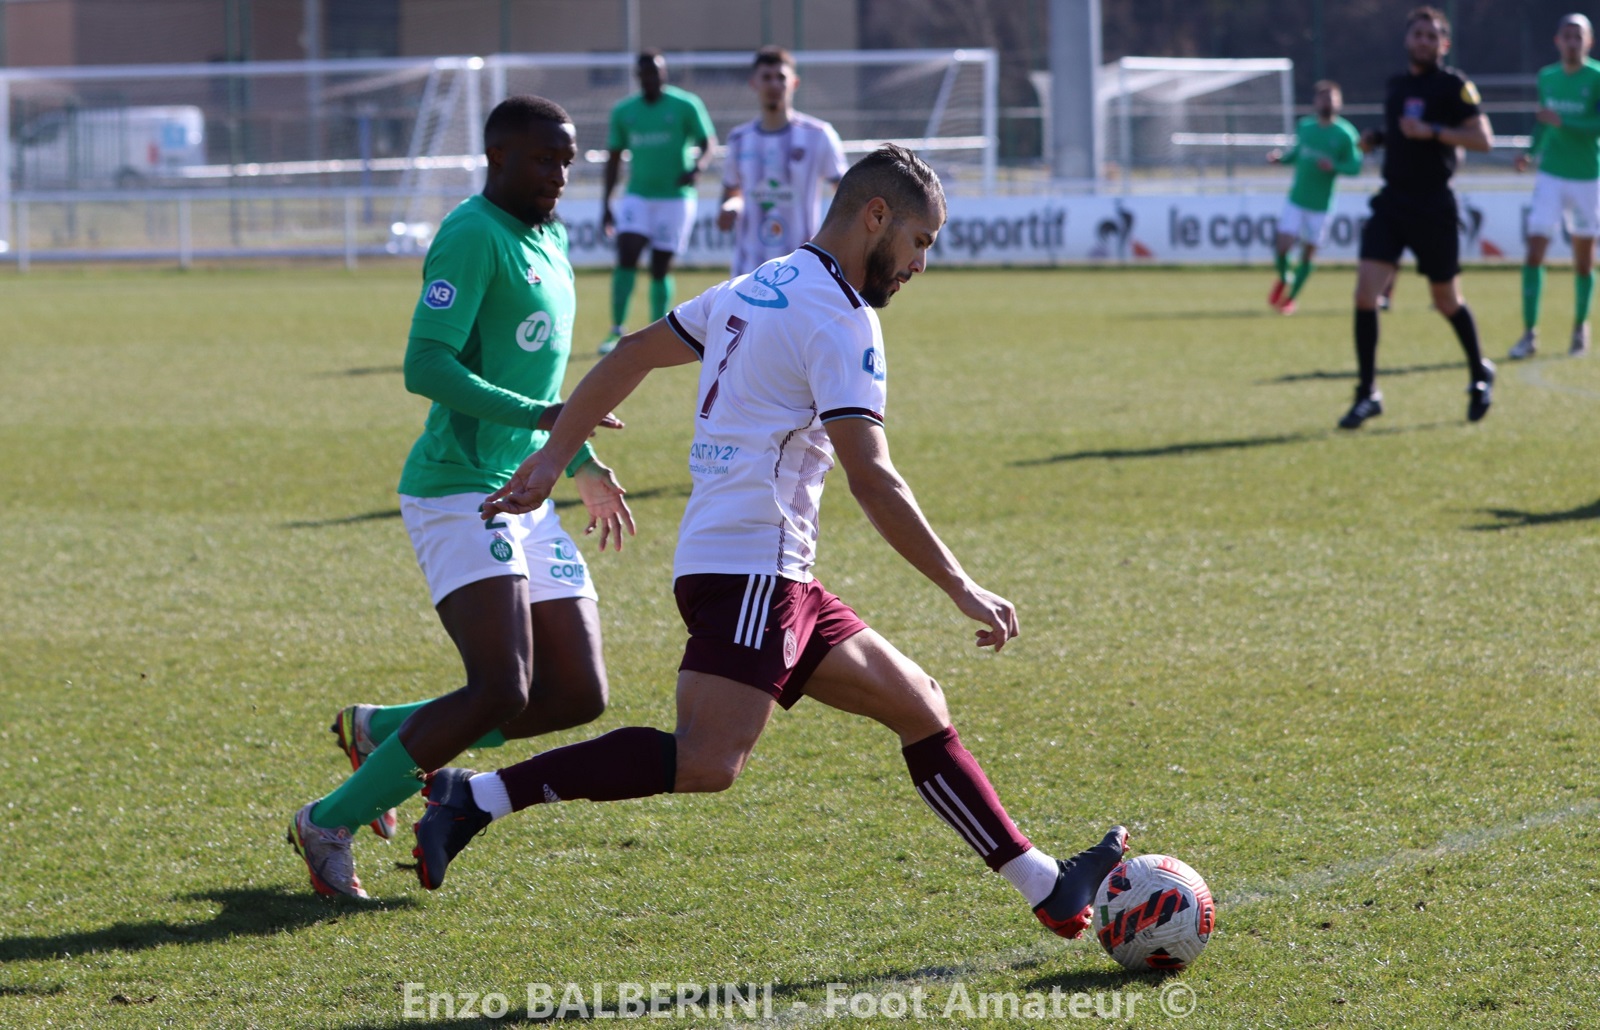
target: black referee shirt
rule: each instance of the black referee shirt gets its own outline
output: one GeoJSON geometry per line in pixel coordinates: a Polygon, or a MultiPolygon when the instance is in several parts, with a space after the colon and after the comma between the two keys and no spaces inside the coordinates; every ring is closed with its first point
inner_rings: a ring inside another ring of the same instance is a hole
{"type": "Polygon", "coordinates": [[[1454,128],[1480,113],[1480,96],[1475,86],[1459,71],[1436,67],[1418,75],[1409,73],[1392,77],[1388,82],[1385,109],[1383,178],[1388,186],[1406,193],[1428,193],[1446,190],[1457,165],[1457,148],[1431,139],[1410,139],[1399,130],[1400,118],[1408,115],[1443,127],[1454,128]]]}

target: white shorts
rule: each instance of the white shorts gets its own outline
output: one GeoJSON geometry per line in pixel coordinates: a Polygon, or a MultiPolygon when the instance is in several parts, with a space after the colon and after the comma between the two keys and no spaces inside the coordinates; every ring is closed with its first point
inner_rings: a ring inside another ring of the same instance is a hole
{"type": "Polygon", "coordinates": [[[1319,247],[1325,239],[1328,213],[1307,210],[1287,200],[1278,218],[1277,227],[1278,234],[1293,236],[1305,243],[1319,247]]]}
{"type": "Polygon", "coordinates": [[[617,233],[630,233],[647,237],[652,249],[676,254],[685,251],[689,241],[697,208],[696,198],[650,199],[625,193],[615,211],[617,233]]]}
{"type": "Polygon", "coordinates": [[[586,563],[571,537],[565,531],[550,499],[538,510],[522,515],[500,515],[486,523],[478,513],[487,494],[473,493],[430,498],[401,495],[401,514],[435,606],[453,591],[473,582],[511,574],[527,579],[530,603],[557,599],[583,597],[598,600],[586,563]]]}
{"type": "Polygon", "coordinates": [[[1593,238],[1600,234],[1600,180],[1570,180],[1539,172],[1536,176],[1530,210],[1527,217],[1526,231],[1529,236],[1554,238],[1558,228],[1564,224],[1574,237],[1593,238]]]}

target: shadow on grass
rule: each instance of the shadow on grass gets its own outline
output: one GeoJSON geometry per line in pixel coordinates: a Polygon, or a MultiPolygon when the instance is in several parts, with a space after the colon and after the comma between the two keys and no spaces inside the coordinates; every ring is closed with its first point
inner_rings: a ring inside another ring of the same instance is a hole
{"type": "Polygon", "coordinates": [[[203,944],[240,936],[266,936],[315,924],[412,905],[410,898],[391,899],[381,904],[342,899],[327,899],[298,890],[253,888],[204,891],[182,896],[176,900],[215,902],[222,909],[206,923],[151,921],[115,924],[100,929],[43,936],[0,936],[0,963],[69,958],[105,951],[130,952],[174,944],[203,944]]]}
{"type": "MultiPolygon", "coordinates": [[[[1300,373],[1292,373],[1270,379],[1258,380],[1256,385],[1267,385],[1329,380],[1354,380],[1357,376],[1357,369],[1352,368],[1345,370],[1316,370],[1300,373]]],[[[1464,371],[1465,367],[1461,361],[1407,366],[1380,369],[1377,374],[1379,378],[1455,370],[1464,371]]]]}
{"type": "Polygon", "coordinates": [[[1477,531],[1499,531],[1509,529],[1600,519],[1600,498],[1587,504],[1563,511],[1547,512],[1533,512],[1514,509],[1494,508],[1480,509],[1481,513],[1491,516],[1502,521],[1475,525],[1467,528],[1477,531]]]}
{"type": "Polygon", "coordinates": [[[1321,431],[1254,437],[1179,443],[1143,448],[1113,448],[1072,452],[1043,458],[1019,460],[1011,463],[1015,468],[1095,459],[1114,460],[1137,458],[1156,458],[1208,452],[1242,450],[1307,442],[1327,437],[1331,431],[1321,431]]]}
{"type": "MultiPolygon", "coordinates": [[[[1115,317],[1118,321],[1179,321],[1255,319],[1259,318],[1284,319],[1278,311],[1264,307],[1258,308],[1223,310],[1164,311],[1141,313],[1125,313],[1115,317]]],[[[1301,309],[1294,317],[1295,322],[1305,319],[1332,318],[1350,319],[1350,310],[1331,309],[1301,309]]]]}
{"type": "Polygon", "coordinates": [[[311,529],[356,524],[373,521],[396,519],[401,517],[401,510],[397,508],[362,513],[354,515],[318,520],[302,520],[285,523],[284,529],[311,529]]]}
{"type": "Polygon", "coordinates": [[[1404,426],[1366,428],[1355,432],[1333,429],[1266,436],[1180,443],[1142,448],[1112,448],[1071,452],[1043,458],[1018,460],[1010,463],[1011,467],[1026,467],[1095,459],[1106,460],[1170,457],[1209,452],[1242,450],[1302,443],[1341,437],[1353,438],[1396,435],[1444,428],[1457,424],[1449,422],[1435,422],[1404,426]]]}
{"type": "Polygon", "coordinates": [[[375,375],[399,375],[404,373],[404,365],[392,365],[361,367],[356,367],[338,371],[330,371],[317,374],[316,378],[330,378],[357,377],[375,375]]]}

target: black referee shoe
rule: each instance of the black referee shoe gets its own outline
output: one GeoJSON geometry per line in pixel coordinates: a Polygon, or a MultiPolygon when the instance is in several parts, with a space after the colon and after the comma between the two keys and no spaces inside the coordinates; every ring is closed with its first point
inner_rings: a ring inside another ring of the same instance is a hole
{"type": "Polygon", "coordinates": [[[1382,396],[1381,391],[1375,389],[1369,394],[1362,393],[1358,388],[1354,404],[1337,425],[1342,429],[1349,430],[1358,429],[1366,421],[1383,413],[1382,396]]]}
{"type": "Polygon", "coordinates": [[[1469,385],[1469,403],[1467,411],[1468,422],[1479,422],[1488,412],[1492,403],[1492,389],[1496,376],[1496,370],[1494,364],[1485,358],[1482,363],[1482,375],[1469,385]]]}

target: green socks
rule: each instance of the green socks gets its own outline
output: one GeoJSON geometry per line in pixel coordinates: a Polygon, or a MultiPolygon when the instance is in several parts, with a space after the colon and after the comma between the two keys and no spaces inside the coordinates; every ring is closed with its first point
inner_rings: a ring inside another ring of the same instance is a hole
{"type": "MultiPolygon", "coordinates": [[[[368,732],[373,741],[380,744],[394,734],[413,713],[431,702],[431,700],[399,705],[379,707],[369,715],[368,732]]],[[[499,729],[494,729],[472,745],[474,749],[499,747],[506,743],[507,739],[499,729]]]]}
{"type": "Polygon", "coordinates": [[[675,286],[674,276],[668,275],[660,279],[652,279],[650,285],[651,320],[655,321],[665,317],[670,308],[675,286]]]}
{"type": "Polygon", "coordinates": [[[1280,282],[1287,283],[1289,278],[1289,256],[1288,252],[1276,253],[1275,259],[1277,274],[1280,282]]]}
{"type": "Polygon", "coordinates": [[[422,789],[424,772],[418,767],[398,737],[390,735],[342,785],[318,803],[311,816],[313,824],[326,829],[343,826],[353,831],[377,818],[384,812],[418,793],[422,789]]]}
{"type": "Polygon", "coordinates": [[[1294,300],[1311,274],[1313,266],[1312,260],[1308,257],[1303,257],[1296,268],[1293,284],[1288,299],[1294,300]]]}
{"type": "MultiPolygon", "coordinates": [[[[1539,319],[1541,296],[1545,278],[1545,270],[1542,265],[1535,267],[1524,265],[1522,269],[1522,305],[1524,326],[1526,330],[1535,329],[1539,319]]],[[[1586,309],[1587,295],[1583,293],[1580,285],[1580,301],[1586,309]]]]}
{"type": "Polygon", "coordinates": [[[1575,280],[1576,300],[1574,326],[1583,324],[1588,318],[1595,281],[1595,274],[1592,270],[1589,274],[1577,276],[1575,280]]]}
{"type": "MultiPolygon", "coordinates": [[[[614,267],[612,273],[611,314],[613,326],[625,326],[632,293],[636,284],[637,270],[632,268],[614,267]]],[[[663,318],[670,309],[675,287],[674,277],[669,275],[661,279],[651,278],[649,292],[651,322],[663,318]]]]}
{"type": "Polygon", "coordinates": [[[621,326],[625,325],[638,270],[634,268],[614,267],[612,273],[611,308],[613,326],[621,326]]]}

